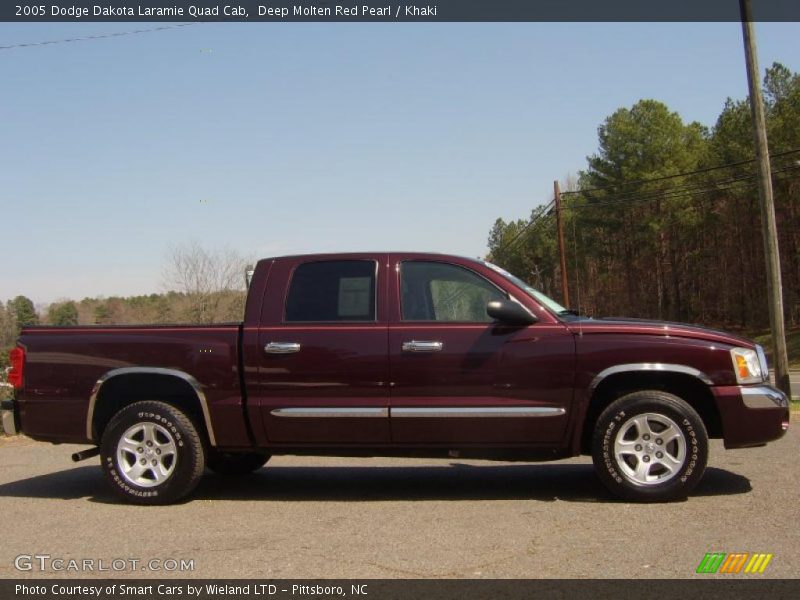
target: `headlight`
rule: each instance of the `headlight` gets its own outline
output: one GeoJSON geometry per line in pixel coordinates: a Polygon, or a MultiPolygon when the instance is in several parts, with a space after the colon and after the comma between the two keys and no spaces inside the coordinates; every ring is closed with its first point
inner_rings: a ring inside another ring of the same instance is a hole
{"type": "Polygon", "coordinates": [[[743,384],[754,383],[759,383],[765,381],[768,372],[766,368],[766,361],[763,357],[763,350],[759,352],[753,349],[739,348],[734,348],[730,351],[732,359],[734,371],[738,382],[743,384]]]}

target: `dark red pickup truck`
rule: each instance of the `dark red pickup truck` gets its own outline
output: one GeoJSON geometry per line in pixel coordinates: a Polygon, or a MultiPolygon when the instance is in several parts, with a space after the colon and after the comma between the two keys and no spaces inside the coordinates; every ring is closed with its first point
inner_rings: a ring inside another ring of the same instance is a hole
{"type": "Polygon", "coordinates": [[[768,371],[763,349],[751,342],[726,333],[681,324],[585,318],[574,314],[500,268],[480,260],[422,253],[361,253],[283,257],[260,260],[253,274],[243,324],[203,326],[25,327],[13,352],[10,379],[16,389],[15,400],[3,402],[3,427],[43,441],[91,444],[96,447],[73,456],[77,460],[98,454],[111,488],[130,501],[149,504],[173,502],[192,491],[206,468],[230,476],[255,470],[276,454],[453,457],[541,461],[591,453],[600,478],[615,494],[630,500],[658,501],[685,497],[703,476],[708,454],[708,438],[723,438],[726,448],[756,446],[781,437],[789,425],[787,396],[767,384],[768,371]]]}

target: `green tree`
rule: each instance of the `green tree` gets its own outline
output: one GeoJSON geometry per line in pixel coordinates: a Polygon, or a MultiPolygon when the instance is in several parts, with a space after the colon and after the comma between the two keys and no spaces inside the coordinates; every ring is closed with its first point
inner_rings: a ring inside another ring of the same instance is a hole
{"type": "Polygon", "coordinates": [[[20,295],[11,300],[9,304],[9,310],[13,317],[17,329],[30,325],[36,325],[39,321],[33,302],[29,298],[20,295]]]}
{"type": "Polygon", "coordinates": [[[93,312],[93,318],[95,324],[107,324],[111,322],[112,315],[110,310],[106,304],[101,302],[95,305],[93,312]]]}
{"type": "Polygon", "coordinates": [[[8,356],[8,352],[14,343],[15,333],[15,329],[11,314],[4,304],[0,301],[0,370],[5,368],[8,364],[9,360],[8,356]]]}
{"type": "Polygon", "coordinates": [[[69,326],[78,324],[78,311],[75,302],[70,301],[54,304],[49,307],[47,317],[49,324],[56,326],[69,326]]]}
{"type": "Polygon", "coordinates": [[[776,153],[797,148],[800,144],[800,75],[794,73],[779,63],[774,63],[766,72],[764,83],[764,88],[768,117],[768,129],[771,153],[776,153]]]}
{"type": "Polygon", "coordinates": [[[767,70],[764,85],[767,107],[767,119],[771,154],[779,156],[773,158],[773,183],[782,267],[782,276],[784,287],[784,301],[790,321],[796,324],[800,321],[800,188],[797,177],[800,170],[797,153],[785,154],[800,147],[800,76],[779,63],[775,63],[767,70]]]}
{"type": "MultiPolygon", "coordinates": [[[[657,100],[645,100],[614,112],[598,128],[598,151],[587,158],[588,168],[580,174],[578,193],[564,193],[563,204],[571,298],[575,306],[590,314],[658,317],[753,329],[768,325],[764,303],[764,264],[750,110],[747,100],[727,99],[711,131],[697,123],[687,123],[657,100]]],[[[785,303],[790,324],[800,324],[800,95],[800,75],[775,62],[766,72],[763,84],[766,101],[785,303]]],[[[559,280],[553,216],[544,213],[526,228],[527,222],[497,220],[491,230],[488,243],[491,259],[519,276],[528,279],[553,296],[552,282],[559,280]]]]}
{"type": "Polygon", "coordinates": [[[547,206],[542,205],[533,209],[527,221],[519,220],[506,223],[503,219],[497,219],[490,233],[488,244],[489,252],[487,259],[515,274],[547,294],[558,296],[554,284],[559,276],[556,243],[554,235],[555,219],[547,206]]]}
{"type": "Polygon", "coordinates": [[[704,128],[698,123],[684,124],[678,113],[670,111],[666,105],[655,100],[641,100],[629,109],[625,108],[617,110],[598,128],[599,152],[588,157],[589,169],[583,173],[584,181],[593,186],[604,186],[629,182],[643,178],[653,178],[691,170],[697,165],[698,157],[704,142],[704,128]]]}
{"type": "MultiPolygon", "coordinates": [[[[595,215],[593,222],[600,230],[591,238],[595,243],[584,249],[588,259],[605,251],[604,246],[612,245],[613,262],[602,266],[608,276],[607,285],[628,290],[624,311],[630,314],[644,314],[673,319],[684,319],[688,316],[686,264],[682,250],[686,242],[687,224],[697,219],[696,208],[688,198],[669,192],[688,183],[685,178],[662,179],[677,174],[696,170],[707,153],[707,130],[698,123],[685,124],[677,113],[656,100],[641,100],[632,107],[617,110],[598,128],[599,152],[588,157],[589,169],[581,174],[583,188],[605,188],[588,196],[588,207],[597,204],[601,209],[602,220],[595,215]]],[[[609,289],[592,292],[599,297],[603,292],[611,296],[609,289]]],[[[591,212],[582,211],[583,219],[591,218],[591,212]]],[[[582,265],[583,271],[600,265],[582,265]]]]}
{"type": "MultiPolygon", "coordinates": [[[[766,325],[763,289],[765,284],[758,195],[754,183],[754,166],[750,161],[726,169],[725,177],[738,183],[720,189],[706,201],[713,206],[713,212],[704,223],[703,230],[710,243],[701,252],[716,259],[705,267],[707,281],[703,288],[707,304],[713,307],[709,318],[746,327],[766,325]]],[[[800,196],[797,184],[797,154],[790,152],[800,147],[800,76],[778,63],[774,63],[766,72],[763,84],[773,176],[773,185],[783,277],[784,301],[790,322],[797,324],[800,319],[800,196]]],[[[709,165],[744,162],[754,159],[753,136],[750,109],[747,100],[736,101],[728,98],[717,120],[710,139],[709,165]]]]}

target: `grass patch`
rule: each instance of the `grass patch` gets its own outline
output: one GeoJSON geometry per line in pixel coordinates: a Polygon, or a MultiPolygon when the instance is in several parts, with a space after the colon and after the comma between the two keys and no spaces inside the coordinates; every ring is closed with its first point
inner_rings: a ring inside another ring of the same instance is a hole
{"type": "MultiPolygon", "coordinates": [[[[797,328],[788,330],[786,338],[787,344],[787,350],[790,368],[795,369],[800,369],[800,328],[797,328]]],[[[772,343],[769,329],[756,332],[752,332],[747,336],[763,346],[767,355],[770,366],[774,365],[771,354],[771,349],[772,343]]]]}

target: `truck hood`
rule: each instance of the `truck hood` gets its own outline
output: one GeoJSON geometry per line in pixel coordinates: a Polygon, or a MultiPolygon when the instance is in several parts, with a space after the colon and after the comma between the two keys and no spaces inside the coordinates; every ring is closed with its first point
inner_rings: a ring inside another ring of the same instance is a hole
{"type": "Polygon", "coordinates": [[[566,324],[575,333],[580,333],[584,335],[599,334],[652,335],[697,339],[741,347],[754,348],[756,343],[745,338],[729,333],[700,326],[681,323],[631,318],[613,317],[615,318],[579,318],[566,324]]]}

